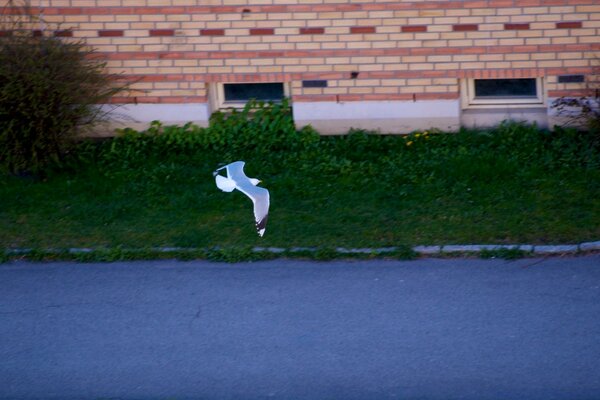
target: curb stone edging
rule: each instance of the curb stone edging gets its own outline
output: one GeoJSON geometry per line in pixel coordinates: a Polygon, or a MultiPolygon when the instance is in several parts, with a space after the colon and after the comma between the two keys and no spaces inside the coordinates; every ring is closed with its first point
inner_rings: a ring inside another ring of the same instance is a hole
{"type": "Polygon", "coordinates": [[[579,245],[541,245],[539,246],[534,246],[534,253],[539,254],[555,254],[570,253],[574,253],[579,251],[579,245]]]}
{"type": "MultiPolygon", "coordinates": [[[[487,251],[515,250],[531,255],[549,255],[572,254],[591,251],[600,251],[600,241],[584,242],[577,244],[553,245],[526,245],[522,244],[502,245],[478,244],[462,245],[423,245],[411,247],[353,248],[336,247],[330,250],[335,253],[342,255],[357,255],[364,254],[383,255],[409,249],[416,254],[425,256],[461,254],[477,254],[487,251]]],[[[315,253],[323,249],[318,247],[293,247],[289,248],[271,247],[254,247],[250,250],[255,253],[289,254],[298,253],[315,253]]],[[[120,250],[134,252],[153,251],[161,253],[178,252],[199,252],[209,250],[223,250],[219,247],[208,249],[181,247],[156,247],[147,249],[122,249],[120,250]]],[[[67,249],[47,249],[41,251],[50,254],[85,254],[104,250],[108,251],[112,249],[71,248],[67,249]]],[[[4,249],[4,255],[24,256],[39,250],[30,248],[4,249]]]]}
{"type": "Polygon", "coordinates": [[[587,251],[600,250],[600,241],[595,241],[597,242],[586,242],[579,244],[579,247],[580,251],[587,251]]]}

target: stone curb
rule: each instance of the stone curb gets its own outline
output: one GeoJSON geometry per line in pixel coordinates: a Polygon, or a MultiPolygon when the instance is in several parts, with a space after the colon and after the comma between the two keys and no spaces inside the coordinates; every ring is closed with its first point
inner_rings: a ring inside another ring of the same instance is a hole
{"type": "MultiPolygon", "coordinates": [[[[526,245],[522,244],[500,245],[483,244],[479,245],[449,245],[415,246],[410,249],[415,253],[423,256],[460,254],[476,254],[488,251],[514,250],[533,255],[548,255],[571,254],[593,251],[600,251],[600,241],[561,245],[526,245]]],[[[406,248],[398,247],[368,248],[347,248],[339,247],[331,250],[341,255],[348,254],[383,254],[406,250],[406,248]]],[[[252,252],[266,252],[275,254],[316,252],[322,249],[315,247],[294,247],[290,248],[268,247],[253,247],[252,252]]],[[[154,251],[163,253],[176,252],[192,252],[206,250],[198,248],[170,247],[160,247],[147,249],[121,249],[125,251],[139,252],[148,251],[154,251]]],[[[108,249],[74,248],[68,249],[46,249],[45,252],[54,253],[60,253],[81,254],[90,253],[96,250],[110,250],[108,249]]],[[[6,255],[26,255],[36,250],[28,248],[4,250],[6,255]]],[[[218,246],[211,250],[220,250],[218,246]]]]}

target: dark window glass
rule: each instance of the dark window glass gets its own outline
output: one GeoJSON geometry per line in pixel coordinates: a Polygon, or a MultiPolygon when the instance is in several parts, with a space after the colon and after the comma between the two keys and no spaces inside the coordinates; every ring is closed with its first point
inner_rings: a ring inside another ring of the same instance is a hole
{"type": "Polygon", "coordinates": [[[283,83],[255,83],[251,84],[224,84],[224,93],[225,101],[248,101],[251,99],[268,101],[269,100],[282,100],[284,96],[284,92],[283,83]]]}
{"type": "Polygon", "coordinates": [[[536,97],[537,94],[536,79],[481,79],[479,80],[475,80],[475,98],[498,97],[536,97]]]}

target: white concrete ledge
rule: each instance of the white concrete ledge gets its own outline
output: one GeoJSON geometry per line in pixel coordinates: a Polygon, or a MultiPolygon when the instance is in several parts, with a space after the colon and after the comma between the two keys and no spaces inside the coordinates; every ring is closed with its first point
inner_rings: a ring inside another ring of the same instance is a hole
{"type": "Polygon", "coordinates": [[[208,126],[210,111],[207,103],[190,103],[186,104],[130,104],[120,105],[115,108],[109,105],[101,107],[105,110],[112,110],[110,114],[108,122],[100,125],[93,130],[99,134],[112,135],[116,129],[130,128],[138,130],[143,130],[148,128],[151,122],[156,120],[166,125],[183,125],[190,122],[200,126],[208,126]]]}
{"type": "Polygon", "coordinates": [[[548,116],[548,112],[546,107],[513,108],[509,107],[499,107],[497,108],[478,108],[466,109],[462,111],[461,120],[461,125],[470,128],[485,128],[495,126],[506,120],[510,120],[519,122],[523,121],[529,123],[535,122],[539,127],[547,128],[549,124],[548,116]]]}
{"type": "Polygon", "coordinates": [[[423,100],[421,101],[377,101],[355,102],[298,102],[293,104],[293,114],[295,123],[299,127],[310,124],[318,131],[323,134],[335,134],[346,133],[352,128],[380,131],[382,133],[409,133],[413,131],[434,128],[446,131],[453,131],[459,129],[460,119],[460,102],[456,100],[423,100]]]}

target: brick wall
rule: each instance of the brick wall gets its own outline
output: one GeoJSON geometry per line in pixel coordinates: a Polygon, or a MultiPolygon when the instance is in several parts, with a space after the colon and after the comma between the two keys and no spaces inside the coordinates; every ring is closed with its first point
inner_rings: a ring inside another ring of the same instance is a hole
{"type": "MultiPolygon", "coordinates": [[[[583,85],[575,83],[559,84],[556,76],[567,74],[591,74],[594,60],[600,57],[600,3],[596,0],[496,0],[450,1],[428,0],[395,1],[363,0],[54,0],[34,0],[47,21],[61,24],[57,35],[83,39],[103,55],[114,72],[121,72],[135,80],[135,103],[207,103],[207,89],[212,82],[260,82],[283,81],[291,83],[291,97],[294,102],[404,101],[458,99],[460,95],[459,80],[463,78],[511,78],[544,77],[548,97],[578,93],[583,85]],[[329,81],[325,88],[303,88],[302,80],[323,79],[329,81]]],[[[117,98],[117,102],[133,103],[132,98],[117,98]]]]}

